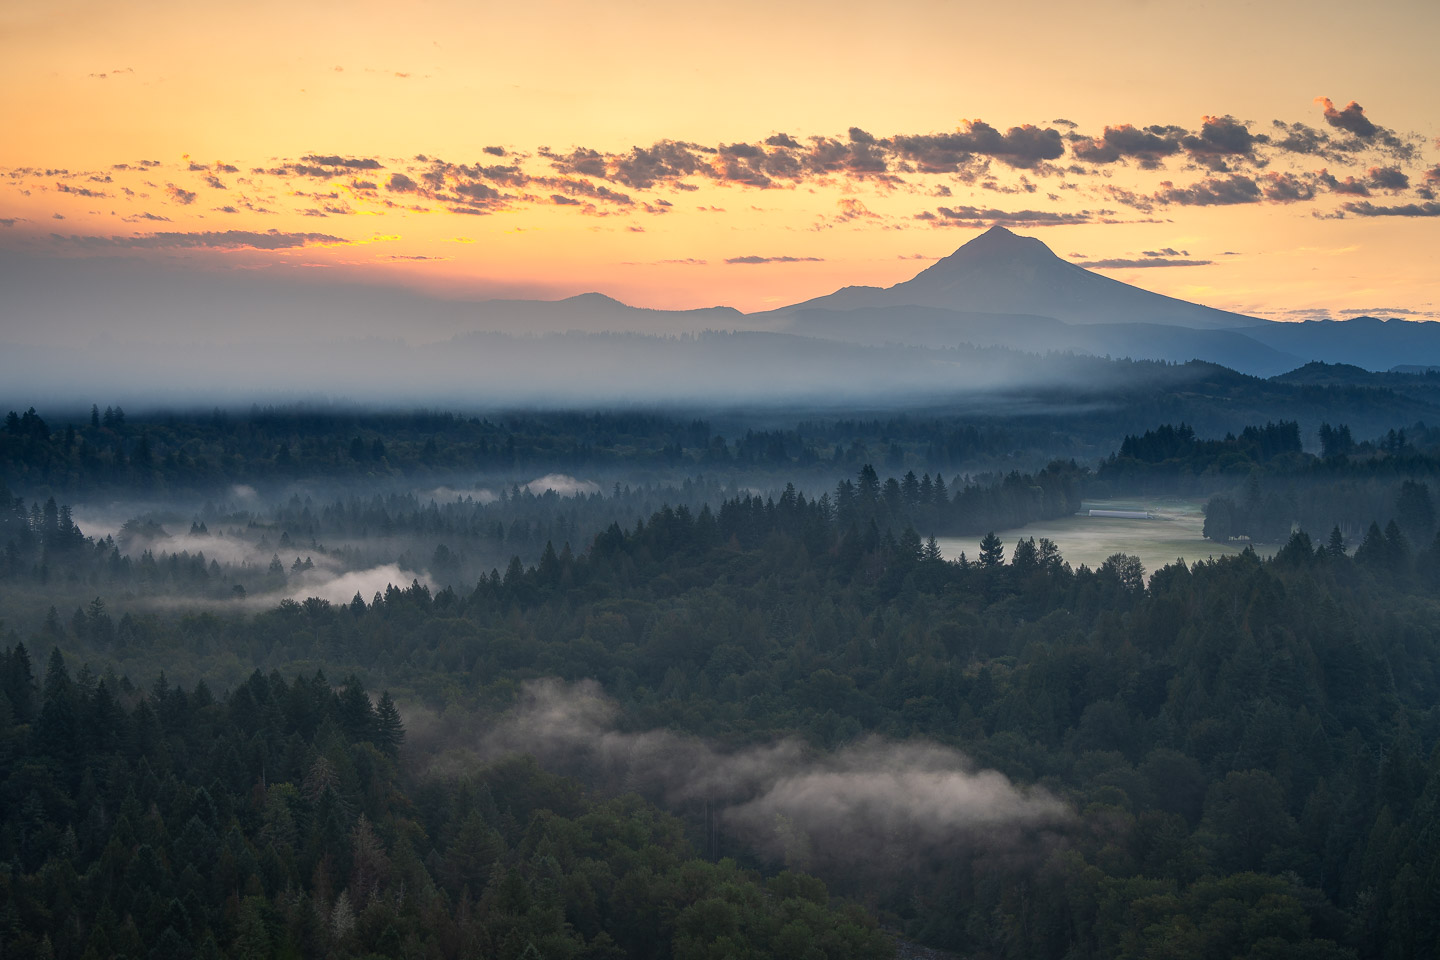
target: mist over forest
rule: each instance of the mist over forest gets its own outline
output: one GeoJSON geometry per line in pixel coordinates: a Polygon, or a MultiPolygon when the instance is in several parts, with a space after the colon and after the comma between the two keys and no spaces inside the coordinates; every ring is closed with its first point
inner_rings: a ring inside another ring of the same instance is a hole
{"type": "MultiPolygon", "coordinates": [[[[0,431],[0,759],[3,942],[14,955],[525,955],[683,957],[742,948],[756,956],[1154,956],[1425,957],[1435,864],[1436,616],[1440,547],[1431,489],[1440,479],[1433,376],[1314,364],[1265,380],[1214,365],[954,349],[992,378],[960,392],[925,380],[923,348],[858,348],[818,356],[871,367],[858,388],[826,396],[803,386],[696,397],[678,409],[636,395],[621,405],[400,406],[315,399],[294,403],[41,402],[11,411],[0,431]],[[1109,524],[1127,524],[1182,554],[1150,563],[1121,552],[1087,565],[1066,558],[1109,524]],[[916,390],[882,390],[874,358],[891,356],[916,390]]],[[[714,343],[579,336],[594,364],[614,342],[671,360],[714,343]]],[[[747,368],[757,385],[789,362],[783,352],[747,368]]],[[[715,384],[735,370],[701,362],[715,384]]]]}
{"type": "MultiPolygon", "coordinates": [[[[767,311],[640,309],[594,292],[557,300],[443,298],[399,289],[92,259],[65,269],[42,257],[0,255],[12,324],[0,336],[0,957],[252,958],[933,958],[1423,960],[1440,950],[1440,516],[1440,327],[1402,318],[1281,323],[1164,296],[1114,280],[997,224],[903,282],[838,291],[767,311]]],[[[753,256],[727,263],[810,262],[753,256]]]]}

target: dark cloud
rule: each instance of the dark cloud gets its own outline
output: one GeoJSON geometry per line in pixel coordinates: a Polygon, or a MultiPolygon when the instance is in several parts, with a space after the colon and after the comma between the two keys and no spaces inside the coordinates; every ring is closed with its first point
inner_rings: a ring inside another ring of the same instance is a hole
{"type": "Polygon", "coordinates": [[[782,132],[783,133],[777,133],[769,137],[764,141],[766,145],[774,147],[780,147],[790,149],[801,149],[801,144],[789,135],[782,132]]]}
{"type": "Polygon", "coordinates": [[[583,201],[559,194],[552,194],[550,200],[557,205],[580,205],[583,201]]]}
{"type": "Polygon", "coordinates": [[[1325,119],[1330,126],[1347,131],[1365,139],[1373,138],[1381,129],[1365,116],[1363,107],[1353,100],[1343,108],[1337,109],[1329,97],[1317,97],[1314,102],[1323,105],[1325,119]]]}
{"type": "Polygon", "coordinates": [[[352,170],[375,170],[384,168],[377,160],[370,158],[351,158],[334,155],[308,155],[301,158],[306,162],[329,167],[340,167],[352,170]]]}
{"type": "Polygon", "coordinates": [[[1090,211],[1070,213],[1030,210],[1008,211],[991,208],[980,208],[972,206],[937,207],[938,217],[934,215],[917,214],[917,219],[931,220],[939,224],[973,227],[990,226],[1016,226],[1067,225],[1093,222],[1094,216],[1090,211]]]}
{"type": "Polygon", "coordinates": [[[82,187],[74,187],[61,183],[56,182],[55,187],[57,192],[69,194],[82,197],[95,199],[100,198],[108,198],[112,195],[106,192],[82,187]]]}
{"type": "Polygon", "coordinates": [[[487,146],[483,148],[483,152],[492,156],[503,157],[507,156],[507,150],[502,146],[487,146]]]}
{"type": "Polygon", "coordinates": [[[835,217],[836,222],[845,222],[853,220],[878,220],[883,219],[880,215],[868,209],[862,201],[854,198],[842,198],[836,202],[840,212],[835,217]]]}
{"type": "Polygon", "coordinates": [[[781,153],[778,157],[792,157],[797,160],[800,168],[816,175],[844,174],[858,177],[887,176],[889,166],[886,147],[871,140],[861,139],[848,139],[844,141],[833,138],[813,136],[808,139],[808,146],[803,153],[791,154],[781,153]]]}
{"type": "Polygon", "coordinates": [[[1344,161],[1354,148],[1342,143],[1338,143],[1326,132],[1300,122],[1286,123],[1277,119],[1271,124],[1276,133],[1268,138],[1269,145],[1286,152],[1320,157],[1332,161],[1344,161]]]}
{"type": "Polygon", "coordinates": [[[56,239],[83,247],[148,249],[159,248],[245,249],[272,250],[290,249],[316,245],[341,244],[348,242],[342,238],[318,233],[282,232],[273,229],[265,232],[247,231],[165,232],[125,237],[119,236],[104,236],[54,235],[56,239]]]}
{"type": "Polygon", "coordinates": [[[1259,202],[1264,198],[1260,187],[1252,178],[1241,175],[1233,175],[1227,178],[1208,178],[1189,187],[1178,187],[1166,180],[1154,196],[1160,203],[1196,206],[1231,205],[1259,202]]]}
{"type": "Polygon", "coordinates": [[[233,174],[239,172],[239,168],[234,165],[223,163],[216,163],[215,168],[216,172],[222,173],[233,174]]]}
{"type": "Polygon", "coordinates": [[[1152,212],[1154,208],[1154,200],[1149,196],[1137,193],[1111,184],[1107,184],[1101,188],[1102,192],[1114,201],[1144,212],[1152,212]]]}
{"type": "Polygon", "coordinates": [[[1408,189],[1410,185],[1410,179],[1404,172],[1397,167],[1370,167],[1367,174],[1367,181],[1372,188],[1396,191],[1408,189]]]}
{"type": "Polygon", "coordinates": [[[215,189],[223,190],[228,189],[228,186],[216,176],[212,173],[203,178],[206,184],[215,189]]]}
{"type": "Polygon", "coordinates": [[[1186,151],[1197,161],[1218,170],[1226,170],[1225,157],[1250,156],[1256,141],[1246,126],[1229,116],[1217,117],[1205,116],[1199,133],[1182,137],[1180,142],[1186,151]]]}
{"type": "Polygon", "coordinates": [[[1364,217],[1440,217],[1440,201],[1432,201],[1390,206],[1376,205],[1367,200],[1342,203],[1342,209],[1348,213],[1364,217]]]}
{"type": "Polygon", "coordinates": [[[673,180],[709,170],[704,156],[707,151],[693,144],[667,140],[658,142],[648,148],[634,147],[629,153],[616,156],[613,160],[613,168],[610,178],[636,189],[648,189],[658,182],[673,180]]]}
{"type": "Polygon", "coordinates": [[[1043,129],[1030,125],[1012,127],[1004,133],[978,119],[968,123],[964,130],[943,134],[899,136],[888,142],[898,157],[915,164],[924,173],[956,172],[970,165],[975,156],[992,157],[1012,167],[1031,168],[1046,160],[1058,159],[1065,151],[1060,133],[1052,128],[1043,129]]]}
{"type": "Polygon", "coordinates": [[[1169,128],[1139,129],[1129,124],[1116,127],[1107,126],[1102,137],[1092,140],[1081,140],[1075,144],[1073,151],[1076,159],[1099,164],[1115,162],[1123,157],[1137,158],[1143,167],[1157,166],[1161,159],[1179,152],[1182,144],[1172,135],[1158,135],[1156,131],[1168,132],[1169,128]]]}
{"type": "Polygon", "coordinates": [[[392,174],[386,186],[388,190],[395,192],[404,192],[409,193],[418,191],[418,184],[408,176],[402,173],[392,173],[392,174]]]}
{"type": "Polygon", "coordinates": [[[1317,175],[1317,181],[1332,191],[1337,193],[1355,196],[1370,196],[1370,191],[1368,185],[1352,176],[1346,176],[1344,180],[1338,179],[1323,168],[1317,175]]]}
{"type": "Polygon", "coordinates": [[[478,181],[455,184],[454,189],[456,193],[471,200],[482,201],[494,201],[502,198],[502,193],[489,185],[478,181]]]}
{"type": "Polygon", "coordinates": [[[757,264],[780,263],[811,262],[822,262],[825,258],[813,257],[801,257],[789,256],[767,257],[751,255],[725,259],[726,264],[757,264]]]}
{"type": "Polygon", "coordinates": [[[0,218],[0,227],[11,228],[23,218],[16,218],[12,217],[10,218],[0,218]]]}
{"type": "Polygon", "coordinates": [[[147,221],[164,222],[170,222],[171,218],[154,214],[147,212],[142,212],[121,219],[125,222],[147,221]]]}
{"type": "Polygon", "coordinates": [[[1080,265],[1090,269],[1120,269],[1162,267],[1184,267],[1210,265],[1214,261],[1176,258],[1154,257],[1147,256],[1140,259],[1126,259],[1118,258],[1079,262],[1080,265]]]}
{"type": "Polygon", "coordinates": [[[1270,201],[1280,203],[1288,203],[1313,199],[1315,192],[1313,183],[1288,173],[1270,172],[1259,178],[1258,184],[1263,195],[1270,201]]]}
{"type": "Polygon", "coordinates": [[[1440,184],[1440,164],[1438,164],[1424,173],[1424,179],[1427,184],[1440,184]]]}
{"type": "Polygon", "coordinates": [[[621,206],[631,206],[635,201],[627,194],[616,191],[606,186],[594,184],[588,181],[569,178],[536,178],[533,182],[543,187],[557,191],[568,197],[585,197],[615,204],[621,206]]]}
{"type": "Polygon", "coordinates": [[[197,199],[198,195],[196,192],[187,190],[169,182],[166,187],[166,192],[177,202],[183,205],[190,205],[197,199]]]}

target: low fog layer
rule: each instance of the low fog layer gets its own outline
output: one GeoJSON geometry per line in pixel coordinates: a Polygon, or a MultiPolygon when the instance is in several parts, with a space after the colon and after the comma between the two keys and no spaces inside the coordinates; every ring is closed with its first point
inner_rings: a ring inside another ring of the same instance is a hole
{"type": "Polygon", "coordinates": [[[736,404],[802,403],[825,409],[863,402],[924,402],[941,398],[1023,395],[1041,388],[1085,391],[1134,386],[1134,371],[1098,359],[1042,356],[1003,349],[878,347],[782,334],[742,332],[660,337],[635,334],[558,334],[534,338],[477,332],[438,344],[408,345],[400,339],[249,343],[220,347],[178,343],[123,344],[103,343],[72,347],[8,347],[0,351],[0,400],[21,406],[72,403],[76,390],[118,400],[128,408],[249,403],[257,399],[340,397],[379,403],[524,405],[545,408],[629,403],[736,404]]]}
{"type": "MultiPolygon", "coordinates": [[[[787,739],[773,744],[728,751],[699,739],[663,730],[628,733],[617,728],[618,708],[593,680],[571,684],[549,679],[527,683],[512,717],[484,737],[477,751],[485,758],[512,753],[533,753],[547,766],[595,778],[613,788],[659,796],[672,805],[710,804],[728,830],[770,855],[854,868],[876,861],[992,845],[1063,823],[1070,816],[1067,806],[1041,789],[1021,789],[995,770],[977,770],[965,755],[951,748],[924,741],[894,742],[874,736],[830,754],[819,754],[799,740],[787,739]]],[[[416,734],[426,739],[423,720],[416,718],[416,734]]]]}

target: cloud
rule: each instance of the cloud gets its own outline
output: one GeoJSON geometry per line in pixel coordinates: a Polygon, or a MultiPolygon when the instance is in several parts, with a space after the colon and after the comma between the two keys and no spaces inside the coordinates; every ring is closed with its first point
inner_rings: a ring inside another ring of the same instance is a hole
{"type": "Polygon", "coordinates": [[[1080,265],[1090,269],[1120,269],[1162,267],[1184,267],[1210,265],[1215,261],[1147,256],[1139,259],[1128,259],[1118,258],[1089,261],[1077,261],[1080,265]]]}
{"type": "Polygon", "coordinates": [[[1317,175],[1317,181],[1336,193],[1357,196],[1370,196],[1369,186],[1362,180],[1358,180],[1353,176],[1346,176],[1343,181],[1332,175],[1326,170],[1322,169],[1317,175]]]}
{"type": "Polygon", "coordinates": [[[1366,139],[1374,137],[1381,129],[1365,116],[1363,107],[1353,100],[1343,108],[1337,109],[1329,97],[1316,97],[1314,103],[1323,104],[1325,120],[1333,127],[1344,130],[1366,139]]]}
{"type": "Polygon", "coordinates": [[[938,216],[922,214],[916,218],[929,220],[938,224],[974,227],[1024,225],[1067,225],[1093,222],[1094,217],[1090,211],[1072,212],[1063,212],[1028,210],[1009,211],[965,205],[956,207],[937,207],[938,216]]]}
{"type": "Polygon", "coordinates": [[[1176,154],[1181,148],[1180,142],[1173,136],[1173,128],[1155,127],[1142,130],[1128,124],[1116,127],[1106,126],[1102,137],[1092,140],[1083,140],[1076,143],[1073,150],[1076,159],[1099,164],[1114,162],[1124,157],[1131,157],[1140,160],[1142,167],[1158,166],[1160,159],[1176,154]]]}
{"type": "Polygon", "coordinates": [[[752,255],[729,258],[724,261],[728,264],[757,264],[780,263],[813,262],[822,262],[825,258],[813,257],[779,256],[769,257],[752,255]]]}
{"type": "Polygon", "coordinates": [[[1287,203],[1313,199],[1315,191],[1312,183],[1288,173],[1269,172],[1258,179],[1257,183],[1264,197],[1272,202],[1287,203]]]}
{"type": "Polygon", "coordinates": [[[1188,187],[1177,187],[1169,181],[1162,182],[1160,190],[1156,192],[1155,199],[1161,203],[1200,206],[1230,205],[1260,202],[1264,198],[1261,189],[1254,179],[1241,175],[1233,175],[1227,178],[1209,178],[1188,187]]]}
{"type": "Polygon", "coordinates": [[[1199,134],[1182,137],[1180,142],[1184,149],[1197,161],[1218,170],[1225,170],[1224,157],[1249,156],[1256,141],[1246,126],[1229,116],[1216,117],[1204,116],[1199,134]]]}
{"type": "Polygon", "coordinates": [[[374,170],[383,169],[382,165],[376,160],[371,158],[360,158],[344,157],[337,155],[313,155],[305,155],[302,159],[311,164],[333,167],[339,167],[352,170],[374,170]]]}
{"type": "Polygon", "coordinates": [[[395,192],[415,192],[419,189],[418,185],[415,181],[405,174],[396,172],[392,174],[386,185],[386,189],[395,192]]]}
{"type": "Polygon", "coordinates": [[[69,194],[86,198],[108,198],[112,195],[106,192],[82,187],[73,187],[67,184],[57,182],[54,187],[57,192],[69,194]]]}
{"type": "Polygon", "coordinates": [[[1370,167],[1367,173],[1367,181],[1371,187],[1393,191],[1400,191],[1410,188],[1410,179],[1399,167],[1370,167]]]}
{"type": "Polygon", "coordinates": [[[273,229],[265,232],[243,231],[239,230],[196,232],[164,232],[126,237],[118,236],[67,236],[55,235],[56,239],[81,246],[98,248],[109,247],[140,249],[164,248],[244,249],[276,250],[349,243],[345,239],[327,234],[282,232],[273,229]]]}
{"type": "Polygon", "coordinates": [[[627,153],[606,156],[592,149],[576,148],[567,156],[540,151],[556,169],[564,173],[616,180],[635,189],[650,189],[658,183],[700,173],[705,165],[696,145],[663,139],[648,147],[634,147],[627,153]]]}
{"type": "Polygon", "coordinates": [[[1364,217],[1440,217],[1440,201],[1430,201],[1390,206],[1376,205],[1367,200],[1347,202],[1341,205],[1345,212],[1364,217]]]}
{"type": "Polygon", "coordinates": [[[157,215],[147,212],[141,212],[121,219],[125,222],[133,222],[140,221],[171,222],[169,217],[157,215]]]}
{"type": "Polygon", "coordinates": [[[166,192],[177,202],[183,205],[190,205],[197,199],[198,195],[196,192],[187,190],[172,183],[166,185],[166,192]]]}
{"type": "Polygon", "coordinates": [[[924,173],[957,172],[970,165],[975,156],[993,157],[1012,167],[1031,168],[1046,160],[1053,160],[1063,155],[1064,144],[1059,132],[1051,128],[1042,129],[1032,125],[1013,127],[1003,134],[982,120],[966,121],[964,128],[951,133],[897,136],[889,143],[898,157],[915,164],[924,173]]]}

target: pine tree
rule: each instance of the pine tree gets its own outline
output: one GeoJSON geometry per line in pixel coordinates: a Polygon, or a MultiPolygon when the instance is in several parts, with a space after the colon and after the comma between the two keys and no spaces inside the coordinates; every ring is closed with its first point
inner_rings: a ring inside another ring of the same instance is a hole
{"type": "Polygon", "coordinates": [[[383,750],[392,755],[398,752],[404,740],[403,722],[397,707],[387,690],[382,693],[376,713],[376,744],[383,750]]]}
{"type": "Polygon", "coordinates": [[[1003,542],[992,530],[981,541],[978,561],[981,566],[987,569],[997,568],[1004,563],[1003,542]]]}

